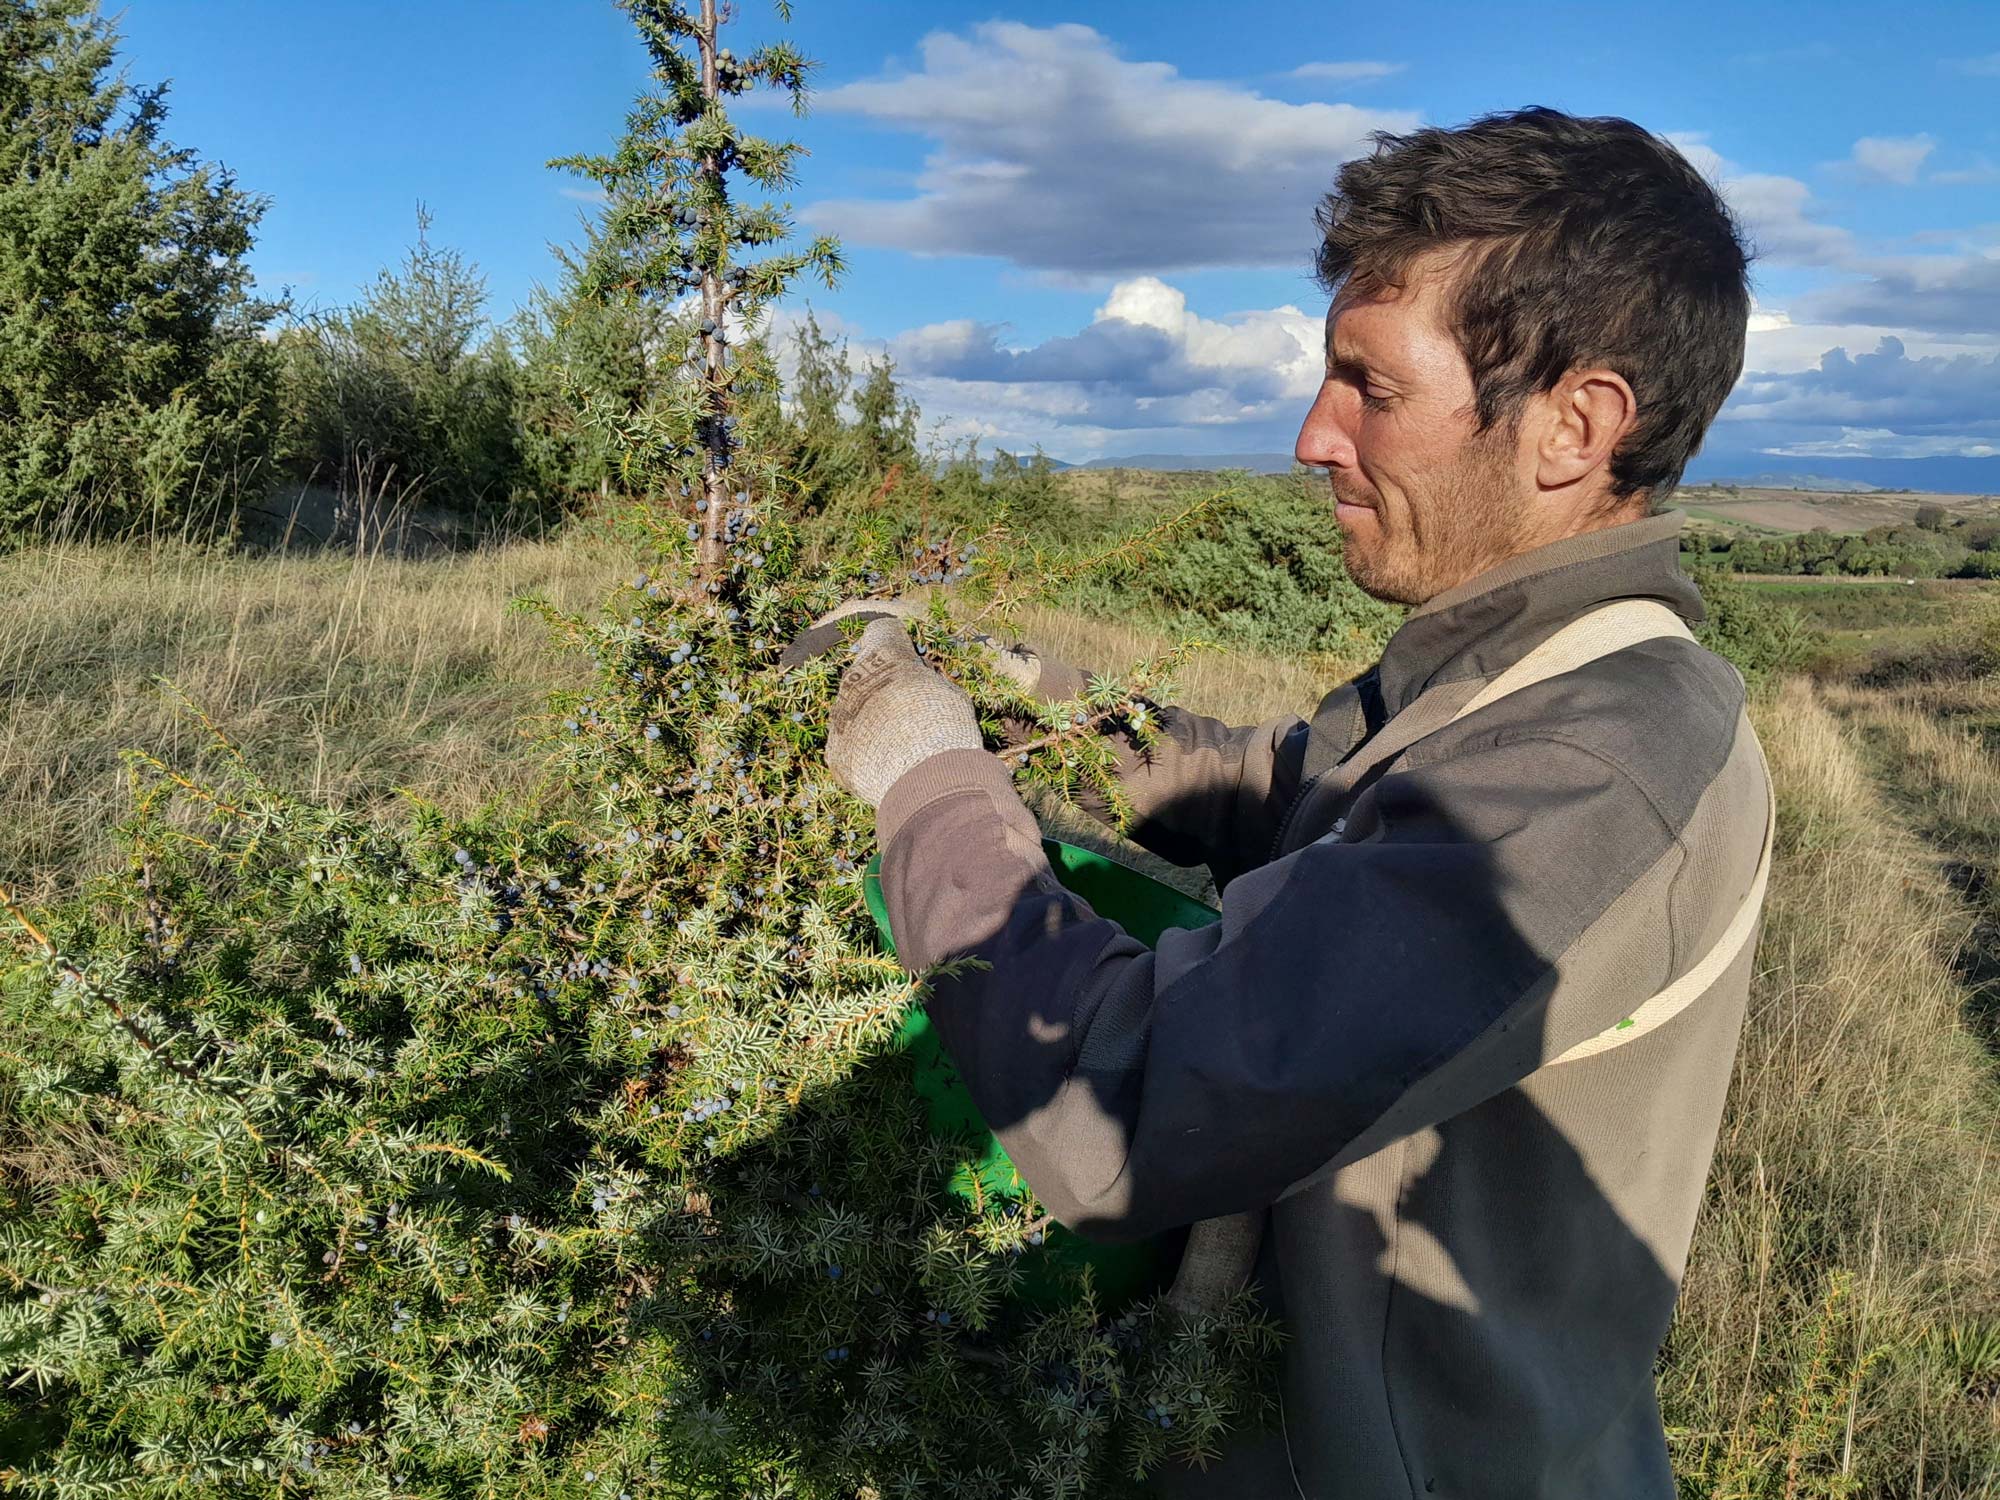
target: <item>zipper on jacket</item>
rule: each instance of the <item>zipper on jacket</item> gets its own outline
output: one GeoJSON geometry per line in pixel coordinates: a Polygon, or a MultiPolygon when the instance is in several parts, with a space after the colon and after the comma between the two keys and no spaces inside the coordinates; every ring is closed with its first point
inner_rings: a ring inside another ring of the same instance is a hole
{"type": "MultiPolygon", "coordinates": [[[[1266,857],[1267,862],[1276,859],[1290,828],[1307,796],[1329,772],[1321,770],[1306,778],[1294,795],[1280,824],[1266,857]]],[[[1368,731],[1366,700],[1358,694],[1349,722],[1359,721],[1361,735],[1347,749],[1331,769],[1335,769],[1361,750],[1375,736],[1368,731]]],[[[1381,732],[1379,725],[1375,733],[1381,732]]],[[[1311,731],[1309,726],[1309,744],[1311,731]]]]}

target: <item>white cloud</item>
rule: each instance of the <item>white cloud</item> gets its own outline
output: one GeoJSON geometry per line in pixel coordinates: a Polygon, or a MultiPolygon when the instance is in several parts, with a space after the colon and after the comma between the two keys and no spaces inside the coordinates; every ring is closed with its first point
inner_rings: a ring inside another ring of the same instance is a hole
{"type": "Polygon", "coordinates": [[[2000,334],[2000,248],[1966,254],[1885,258],[1856,266],[1872,272],[1870,279],[1831,286],[1800,299],[1800,307],[1816,321],[1839,322],[1897,330],[1915,329],[1951,336],[2000,334]]]}
{"type": "Polygon", "coordinates": [[[1954,60],[1950,60],[1947,65],[1957,71],[1976,76],[1989,77],[2000,77],[2000,52],[1994,52],[1986,55],[1954,60]]]}
{"type": "Polygon", "coordinates": [[[1743,227],[1759,258],[1769,263],[1802,266],[1832,266],[1842,264],[1852,252],[1852,236],[1848,230],[1821,221],[1812,215],[1812,194],[1805,183],[1793,177],[1745,171],[1707,144],[1705,132],[1678,132],[1665,136],[1718,188],[1743,227]]]}
{"type": "Polygon", "coordinates": [[[1885,335],[1868,352],[1854,356],[1841,346],[1826,350],[1812,368],[1782,372],[1759,370],[1745,374],[1719,419],[1739,438],[1751,427],[1759,450],[1794,457],[1985,457],[2000,452],[2000,352],[1912,355],[1902,339],[1885,335]]]}
{"type": "Polygon", "coordinates": [[[1881,181],[1905,185],[1915,182],[1925,161],[1935,149],[1935,141],[1927,135],[1903,137],[1861,137],[1852,146],[1850,165],[1864,176],[1881,181]]]}
{"type": "Polygon", "coordinates": [[[609,204],[609,196],[603,188],[598,186],[579,187],[575,186],[562,186],[558,190],[562,196],[578,201],[596,205],[609,204]]]}
{"type": "MultiPolygon", "coordinates": [[[[1828,351],[1835,348],[1871,348],[1882,338],[1884,329],[1860,324],[1794,322],[1787,311],[1762,309],[1752,314],[1746,344],[1745,370],[1779,374],[1815,369],[1828,351]]],[[[1905,329],[1896,334],[1912,356],[1953,356],[1965,354],[1986,357],[2000,351],[2000,339],[1975,335],[1931,334],[1905,329]]]]}
{"type": "Polygon", "coordinates": [[[1406,64],[1378,61],[1324,61],[1305,64],[1291,70],[1287,76],[1300,79],[1336,82],[1364,82],[1378,80],[1404,71],[1406,64]]]}
{"type": "Polygon", "coordinates": [[[1776,442],[1758,450],[1774,456],[1822,458],[1888,458],[1909,459],[1943,457],[1982,458],[2000,456],[2000,447],[1991,439],[1966,434],[1912,438],[1887,429],[1842,428],[1838,438],[1776,442]]]}
{"type": "MultiPolygon", "coordinates": [[[[975,438],[984,446],[1023,451],[1039,446],[1068,459],[1136,451],[1274,451],[1287,449],[1318,385],[1323,361],[1323,319],[1290,305],[1210,317],[1194,312],[1181,289],[1152,276],[1116,282],[1083,328],[1018,348],[1005,342],[1005,328],[963,319],[930,324],[881,339],[866,337],[832,313],[816,314],[823,332],[846,340],[854,367],[882,354],[894,359],[899,383],[919,403],[928,435],[945,444],[975,438]]],[[[785,381],[796,373],[792,337],[805,314],[778,308],[767,327],[785,381]]]]}
{"type": "Polygon", "coordinates": [[[1968,167],[1932,171],[1929,182],[1942,185],[1984,185],[2000,182],[2000,165],[1987,158],[1982,157],[1968,167]]]}
{"type": "Polygon", "coordinates": [[[892,246],[921,253],[992,256],[1040,270],[1100,277],[1210,266],[1298,266],[1307,260],[1313,241],[1312,209],[1341,162],[1364,151],[1373,130],[1410,130],[1417,116],[1325,102],[1285,103],[1238,86],[1186,78],[1166,63],[1129,61],[1090,26],[987,22],[966,34],[932,33],[921,44],[922,68],[903,76],[851,83],[817,95],[817,106],[928,136],[935,144],[909,198],[823,201],[802,216],[855,242],[892,246]]]}
{"type": "Polygon", "coordinates": [[[1082,330],[1019,349],[1002,344],[1000,328],[963,319],[929,325],[896,336],[887,346],[900,371],[936,383],[955,405],[984,407],[992,400],[1031,407],[1059,425],[1125,430],[1295,418],[1312,398],[1323,366],[1323,321],[1291,305],[1211,319],[1192,312],[1182,291],[1150,275],[1119,282],[1082,330]]]}

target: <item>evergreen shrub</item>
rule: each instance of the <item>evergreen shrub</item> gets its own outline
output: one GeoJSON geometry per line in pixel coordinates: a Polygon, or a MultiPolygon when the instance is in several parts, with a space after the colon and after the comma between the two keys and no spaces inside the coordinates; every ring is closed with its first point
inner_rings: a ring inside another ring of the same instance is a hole
{"type": "Polygon", "coordinates": [[[1350,658],[1379,651],[1402,618],[1402,611],[1362,594],[1345,572],[1339,527],[1325,498],[1294,479],[1243,477],[1202,513],[1157,562],[1147,559],[1108,569],[1079,588],[1076,602],[1106,613],[1126,613],[1139,600],[1141,613],[1169,632],[1204,637],[1275,654],[1331,653],[1350,658]]]}
{"type": "MultiPolygon", "coordinates": [[[[549,772],[534,802],[453,823],[413,798],[406,828],[382,833],[266,786],[247,765],[210,787],[134,753],[130,869],[55,912],[14,914],[27,940],[0,993],[16,1129],[103,1144],[99,1168],[50,1181],[12,1174],[0,1212],[0,1265],[17,1295],[0,1310],[0,1358],[22,1421],[54,1435],[7,1477],[20,1494],[582,1494],[1013,1495],[1105,1495],[1166,1458],[1214,1454],[1224,1430],[1256,1418],[1273,1331],[1244,1297],[1216,1321],[1180,1322],[1154,1299],[1114,1312],[1082,1274],[1054,1309],[1022,1293],[1048,1224],[1033,1205],[955,1196],[978,1143],[930,1135],[891,1037],[924,988],[877,950],[859,886],[872,820],[822,770],[822,728],[838,657],[779,673],[772,659],[790,633],[883,560],[810,579],[789,574],[795,541],[782,522],[751,521],[726,595],[694,587],[683,528],[642,514],[630,524],[662,549],[593,623],[529,603],[596,665],[594,689],[555,698],[544,721],[549,772]]],[[[1072,787],[1102,753],[1096,733],[1157,679],[1097,684],[1085,702],[1034,710],[988,675],[941,609],[919,629],[927,654],[975,689],[990,724],[1039,715],[1044,743],[1016,759],[1041,784],[1072,787]]],[[[925,564],[978,551],[946,543],[925,564]]]]}
{"type": "Polygon", "coordinates": [[[159,524],[230,522],[236,505],[263,485],[275,421],[270,350],[258,334],[278,305],[252,297],[246,257],[264,202],[239,190],[231,172],[165,140],[166,86],[138,87],[113,72],[117,33],[91,0],[0,0],[0,542],[58,530],[111,534],[159,524]]]}
{"type": "Polygon", "coordinates": [[[1757,686],[1779,675],[1803,668],[1823,638],[1795,608],[1769,600],[1722,568],[1696,567],[1689,572],[1702,592],[1706,618],[1694,631],[1699,642],[1735,665],[1750,685],[1757,686]]]}

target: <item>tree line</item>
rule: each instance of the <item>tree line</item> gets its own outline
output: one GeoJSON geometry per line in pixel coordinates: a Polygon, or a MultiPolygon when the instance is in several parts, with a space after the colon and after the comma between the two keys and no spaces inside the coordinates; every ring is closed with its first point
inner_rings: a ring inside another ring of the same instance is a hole
{"type": "MultiPolygon", "coordinates": [[[[315,309],[258,290],[247,262],[270,199],[246,190],[229,169],[167,139],[165,87],[134,86],[116,69],[118,32],[90,0],[0,0],[0,506],[0,545],[49,534],[112,536],[163,526],[222,536],[289,487],[316,485],[336,495],[336,522],[350,539],[395,508],[443,511],[500,531],[542,527],[590,502],[639,494],[659,476],[636,471],[611,412],[642,412],[675,382],[699,315],[673,302],[600,286],[606,224],[586,225],[586,244],[557,252],[553,289],[538,285],[526,305],[496,320],[479,267],[433,237],[431,215],[418,205],[414,243],[348,306],[315,309]]],[[[780,403],[771,378],[741,383],[743,437],[799,461],[799,478],[823,489],[916,457],[916,416],[884,361],[860,370],[809,321],[795,335],[800,367],[792,402],[780,403]]],[[[753,335],[747,372],[768,367],[769,353],[753,335]]]]}
{"type": "Polygon", "coordinates": [[[1684,536],[1683,548],[1702,563],[1745,573],[1820,576],[1889,576],[1934,579],[1943,578],[2000,579],[2000,516],[1958,515],[1940,504],[1919,505],[1911,523],[1879,526],[1857,533],[1837,533],[1824,526],[1788,536],[1744,536],[1692,526],[1684,536]]]}

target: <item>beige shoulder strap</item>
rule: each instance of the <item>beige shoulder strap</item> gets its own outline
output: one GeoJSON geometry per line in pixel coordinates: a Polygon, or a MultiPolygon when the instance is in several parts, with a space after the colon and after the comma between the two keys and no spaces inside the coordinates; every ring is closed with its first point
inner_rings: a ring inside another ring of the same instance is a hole
{"type": "Polygon", "coordinates": [[[1767,778],[1767,820],[1761,854],[1749,889],[1725,932],[1702,958],[1682,976],[1636,1008],[1632,1014],[1596,1036],[1587,1038],[1542,1065],[1550,1067],[1590,1057],[1643,1036],[1676,1016],[1714,984],[1746,948],[1756,930],[1771,869],[1776,819],[1775,793],[1767,778]]]}
{"type": "MultiPolygon", "coordinates": [[[[1647,640],[1667,637],[1694,638],[1681,618],[1665,605],[1649,600],[1625,600],[1606,605],[1568,624],[1486,685],[1446,722],[1454,722],[1512,693],[1647,640]]],[[[1756,929],[1769,876],[1776,819],[1775,800],[1767,782],[1767,820],[1762,851],[1752,885],[1722,937],[1690,970],[1606,1031],[1582,1041],[1541,1066],[1552,1067],[1595,1055],[1645,1035],[1674,1017],[1714,984],[1743,951],[1756,929]]],[[[1183,1262],[1166,1300],[1184,1315],[1214,1314],[1245,1284],[1258,1253],[1266,1210],[1253,1210],[1193,1224],[1183,1262]]],[[[1325,1176],[1327,1167],[1289,1187],[1288,1195],[1325,1176]]]]}
{"type": "MultiPolygon", "coordinates": [[[[1645,640],[1668,636],[1693,639],[1684,622],[1666,606],[1650,600],[1624,600],[1608,605],[1572,622],[1494,679],[1454,715],[1454,721],[1509,694],[1645,640]]],[[[1611,1028],[1572,1047],[1543,1065],[1550,1067],[1593,1056],[1645,1035],[1676,1016],[1714,983],[1737,958],[1754,933],[1768,882],[1775,825],[1775,803],[1769,805],[1763,847],[1751,888],[1724,934],[1694,967],[1611,1028]]]]}
{"type": "Polygon", "coordinates": [[[1633,599],[1612,602],[1569,623],[1487,684],[1453,716],[1453,722],[1516,691],[1583,666],[1632,645],[1662,637],[1694,638],[1683,620],[1667,606],[1654,600],[1633,599]]]}

